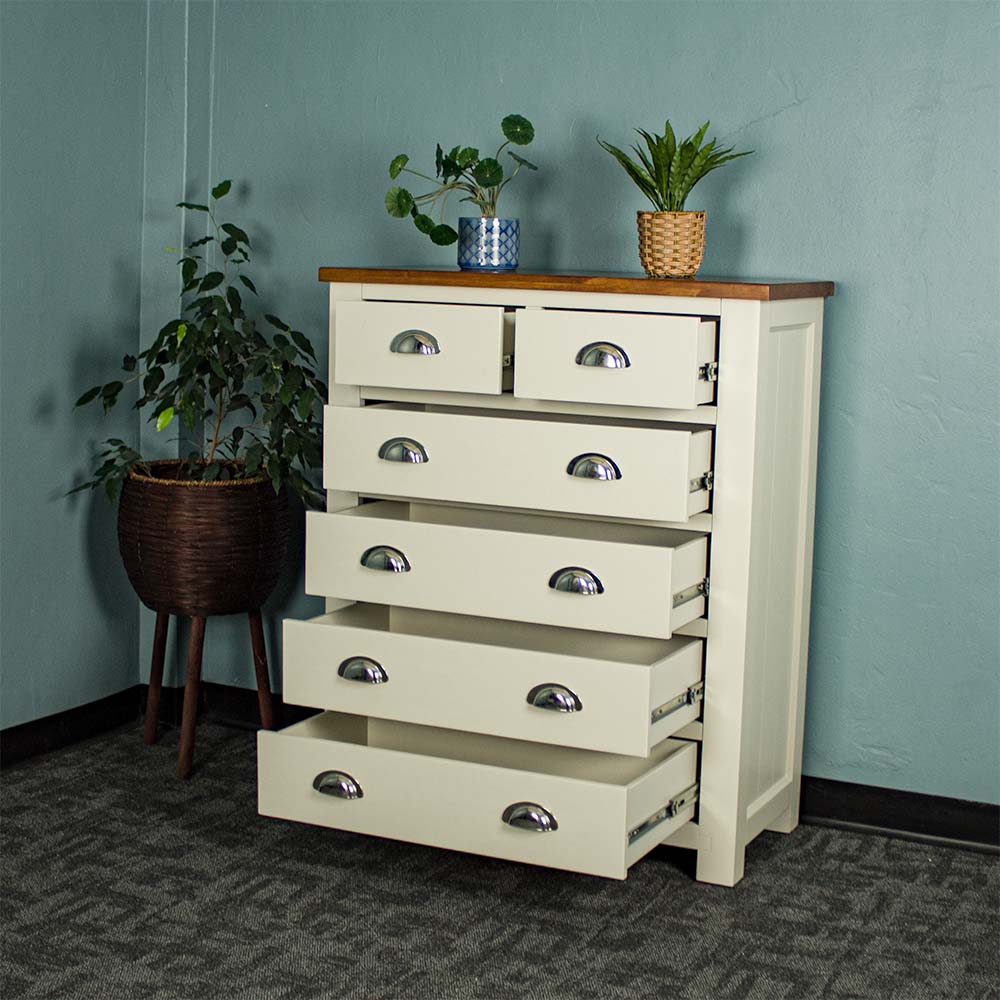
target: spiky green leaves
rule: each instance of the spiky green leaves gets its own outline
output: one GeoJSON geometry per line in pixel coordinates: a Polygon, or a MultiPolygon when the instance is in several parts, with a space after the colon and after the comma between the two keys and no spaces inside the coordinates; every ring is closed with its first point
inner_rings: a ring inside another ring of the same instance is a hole
{"type": "Polygon", "coordinates": [[[632,146],[636,160],[622,150],[598,138],[598,143],[615,158],[636,185],[657,211],[683,211],[687,197],[696,183],[713,170],[731,160],[748,155],[753,151],[733,153],[732,148],[717,149],[715,137],[702,146],[710,122],[705,122],[695,134],[680,142],[676,140],[671,124],[666,121],[663,135],[652,134],[641,129],[635,129],[643,140],[645,147],[637,143],[632,146]]]}

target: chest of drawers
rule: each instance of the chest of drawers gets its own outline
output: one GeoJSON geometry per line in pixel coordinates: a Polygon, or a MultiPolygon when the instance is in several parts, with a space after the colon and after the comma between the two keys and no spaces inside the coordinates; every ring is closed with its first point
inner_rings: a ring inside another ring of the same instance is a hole
{"type": "Polygon", "coordinates": [[[764,829],[790,832],[798,821],[808,631],[823,300],[834,289],[826,282],[661,281],[608,275],[510,274],[323,268],[320,279],[330,282],[330,388],[323,473],[328,511],[307,515],[306,591],[327,598],[326,614],[284,626],[284,698],[323,711],[285,731],[259,733],[259,810],[264,815],[614,878],[662,842],[695,850],[698,880],[733,886],[743,875],[745,846],[764,829]]]}

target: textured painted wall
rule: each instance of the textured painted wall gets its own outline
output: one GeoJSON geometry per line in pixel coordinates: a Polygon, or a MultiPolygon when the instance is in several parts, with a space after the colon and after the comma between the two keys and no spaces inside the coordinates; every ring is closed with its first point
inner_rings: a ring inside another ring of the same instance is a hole
{"type": "MultiPolygon", "coordinates": [[[[175,290],[151,255],[181,186],[192,196],[225,175],[244,179],[234,210],[259,239],[254,273],[269,308],[295,321],[322,343],[327,300],[314,275],[318,264],[453,263],[453,249],[437,249],[381,209],[387,160],[401,150],[426,161],[436,140],[489,145],[501,115],[516,110],[534,120],[539,134],[530,154],[544,169],[510,188],[506,209],[522,218],[523,265],[635,270],[633,211],[641,204],[619,169],[594,143],[595,134],[624,143],[633,124],[656,128],[666,115],[685,131],[711,117],[714,134],[757,153],[715,174],[697,188],[690,205],[710,212],[705,273],[832,278],[839,286],[827,313],[811,663],[805,769],[813,775],[981,800],[998,801],[1000,701],[997,376],[1000,368],[995,306],[999,176],[997,3],[261,3],[152,4],[147,182],[142,295],[144,331],[175,290]]],[[[250,656],[240,621],[211,623],[206,663],[207,679],[251,686],[250,656]]],[[[270,621],[317,610],[293,568],[273,603],[270,621]]]]}
{"type": "MultiPolygon", "coordinates": [[[[427,162],[435,141],[489,145],[501,115],[513,110],[531,117],[539,135],[530,152],[543,171],[511,186],[506,209],[521,216],[524,266],[636,269],[632,213],[641,204],[619,169],[594,143],[595,133],[624,143],[632,125],[657,126],[666,115],[685,130],[711,117],[714,133],[757,154],[715,173],[697,189],[691,206],[709,210],[707,273],[823,277],[839,283],[827,322],[812,642],[805,767],[813,775],[982,800],[998,799],[998,540],[996,275],[998,264],[997,4],[932,3],[466,3],[262,4],[221,2],[217,14],[212,144],[213,176],[246,176],[244,216],[267,240],[260,278],[274,306],[323,339],[325,294],[313,281],[317,264],[453,263],[453,250],[436,248],[382,210],[388,158],[401,150],[427,162]]],[[[216,645],[212,658],[220,679],[251,683],[247,650],[233,658],[216,645]]]]}
{"type": "Polygon", "coordinates": [[[91,443],[103,437],[131,435],[135,419],[125,412],[105,421],[97,411],[73,411],[72,405],[83,389],[108,377],[108,363],[135,349],[139,291],[145,41],[144,6],[86,2],[24,3],[0,3],[0,114],[2,250],[0,256],[0,544],[3,550],[0,590],[0,727],[7,727],[95,700],[135,684],[138,649],[138,605],[118,560],[113,510],[101,496],[62,497],[86,470],[91,443]]]}

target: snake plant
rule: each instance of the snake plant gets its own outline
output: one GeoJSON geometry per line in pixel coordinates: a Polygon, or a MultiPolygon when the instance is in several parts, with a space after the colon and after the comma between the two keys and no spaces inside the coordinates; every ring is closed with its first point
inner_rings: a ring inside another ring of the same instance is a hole
{"type": "Polygon", "coordinates": [[[686,199],[696,183],[709,173],[730,160],[749,155],[752,151],[734,153],[732,148],[716,148],[716,138],[702,144],[710,123],[706,121],[694,135],[680,141],[675,136],[671,123],[667,119],[663,135],[652,134],[642,129],[634,130],[644,139],[645,149],[637,142],[631,147],[639,160],[634,160],[624,151],[597,137],[598,143],[618,161],[628,175],[657,211],[683,211],[686,199]]]}

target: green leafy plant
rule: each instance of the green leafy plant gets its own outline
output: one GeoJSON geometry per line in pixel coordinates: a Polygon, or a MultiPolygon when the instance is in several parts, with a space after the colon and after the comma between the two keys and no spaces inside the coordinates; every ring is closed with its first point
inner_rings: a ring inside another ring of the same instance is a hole
{"type": "Polygon", "coordinates": [[[446,154],[438,143],[435,158],[436,176],[432,177],[406,167],[410,158],[405,154],[395,155],[389,166],[389,177],[395,180],[403,171],[436,185],[432,191],[416,196],[402,186],[392,187],[385,196],[386,209],[391,216],[398,218],[411,217],[417,229],[439,245],[448,245],[458,240],[456,231],[442,221],[448,195],[455,190],[466,194],[461,200],[474,203],[483,217],[497,216],[497,202],[504,187],[515,177],[522,167],[537,171],[535,165],[512,150],[506,150],[515,163],[513,169],[506,175],[500,157],[509,144],[524,146],[532,142],[535,134],[532,124],[523,116],[512,114],[502,119],[501,130],[505,139],[493,156],[481,157],[478,149],[470,146],[456,146],[446,154]],[[440,209],[438,222],[429,214],[437,205],[440,209]]]}
{"type": "MultiPolygon", "coordinates": [[[[141,391],[134,408],[147,411],[158,432],[177,426],[186,452],[181,475],[194,480],[237,479],[267,474],[277,492],[286,485],[310,505],[319,506],[324,498],[309,476],[322,461],[320,409],[326,398],[326,387],[315,371],[316,357],[308,337],[272,314],[263,316],[270,330],[265,334],[245,307],[243,294],[258,294],[254,283],[241,269],[250,261],[251,237],[235,223],[217,221],[218,203],[232,188],[227,179],[213,188],[209,205],[181,201],[177,207],[206,214],[211,232],[187,245],[180,260],[182,286],[180,315],[163,326],[150,346],[136,356],[124,356],[121,377],[90,389],[77,400],[77,407],[99,401],[107,414],[130,384],[139,383],[141,391]]],[[[92,478],[71,492],[103,486],[112,501],[133,466],[149,471],[141,454],[119,438],[108,439],[92,478]]]]}
{"type": "Polygon", "coordinates": [[[644,140],[645,150],[638,142],[631,147],[638,158],[638,163],[622,150],[598,138],[598,143],[617,160],[632,180],[653,205],[656,211],[682,211],[690,191],[699,180],[728,161],[747,155],[754,151],[733,153],[732,148],[717,149],[715,137],[703,145],[703,140],[710,124],[706,121],[695,134],[681,141],[677,141],[669,120],[666,120],[663,135],[651,134],[642,129],[635,130],[644,140]]]}

